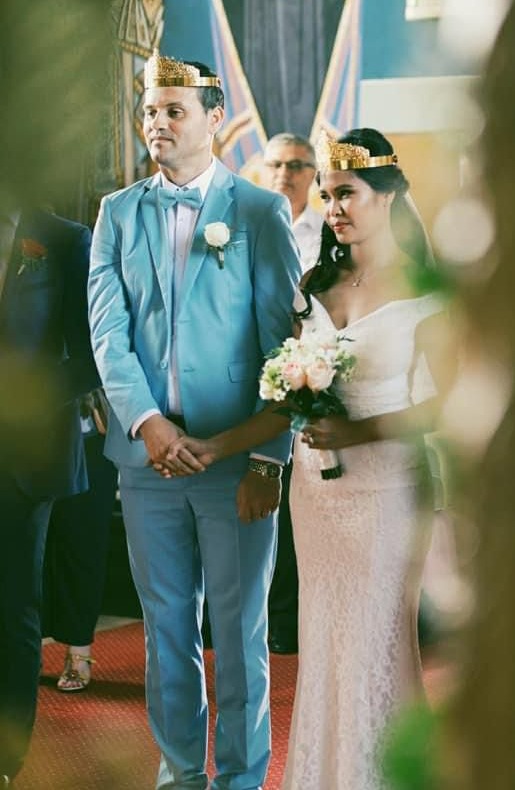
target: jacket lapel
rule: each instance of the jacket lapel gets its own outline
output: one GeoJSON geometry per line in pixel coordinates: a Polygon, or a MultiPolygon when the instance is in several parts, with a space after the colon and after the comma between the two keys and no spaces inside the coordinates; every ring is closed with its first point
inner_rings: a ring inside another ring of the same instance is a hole
{"type": "Polygon", "coordinates": [[[165,212],[158,200],[157,191],[161,179],[158,174],[147,182],[140,204],[144,229],[147,236],[152,263],[155,269],[165,307],[170,313],[171,277],[170,254],[169,248],[168,233],[165,212]]]}
{"type": "MultiPolygon", "coordinates": [[[[44,248],[48,247],[48,235],[43,212],[33,209],[34,210],[22,212],[20,216],[17,224],[9,257],[7,263],[4,285],[0,297],[1,298],[18,285],[18,278],[25,273],[22,267],[21,269],[22,259],[21,249],[23,240],[30,240],[38,243],[44,248]]],[[[47,255],[41,265],[48,266],[48,258],[52,256],[47,249],[47,255]]]]}
{"type": "Polygon", "coordinates": [[[36,211],[24,212],[21,213],[16,229],[10,260],[11,270],[18,267],[21,261],[21,253],[22,241],[26,239],[34,240],[46,247],[48,242],[47,235],[45,232],[44,224],[36,211]]]}
{"type": "MultiPolygon", "coordinates": [[[[223,222],[233,201],[232,188],[234,183],[231,172],[218,161],[215,173],[199,215],[193,237],[192,244],[186,267],[181,291],[180,304],[182,310],[191,294],[194,283],[206,258],[214,256],[208,249],[204,236],[204,230],[206,225],[212,222],[223,222]]],[[[215,268],[217,264],[213,258],[212,264],[215,268]]]]}

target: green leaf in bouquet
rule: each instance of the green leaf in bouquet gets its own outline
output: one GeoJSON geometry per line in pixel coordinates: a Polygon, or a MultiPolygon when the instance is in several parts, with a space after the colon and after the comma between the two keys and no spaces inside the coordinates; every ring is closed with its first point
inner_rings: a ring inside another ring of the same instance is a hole
{"type": "Polygon", "coordinates": [[[345,409],[341,401],[337,395],[330,390],[324,390],[319,392],[318,392],[312,403],[311,412],[311,417],[318,419],[334,414],[345,414],[345,409]]]}

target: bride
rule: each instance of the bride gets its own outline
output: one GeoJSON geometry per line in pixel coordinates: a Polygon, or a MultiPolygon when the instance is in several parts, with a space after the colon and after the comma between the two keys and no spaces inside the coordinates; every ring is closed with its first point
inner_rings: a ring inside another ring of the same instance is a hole
{"type": "MultiPolygon", "coordinates": [[[[420,573],[429,537],[418,506],[429,478],[423,451],[423,434],[433,430],[442,397],[453,375],[445,306],[436,294],[419,292],[429,247],[420,223],[405,199],[408,185],[389,142],[375,129],[356,129],[337,141],[325,138],[317,148],[318,181],[325,212],[319,263],[303,279],[295,313],[301,334],[343,329],[357,363],[352,381],[339,384],[339,395],[348,412],[311,422],[296,439],[290,500],[299,575],[299,667],[288,755],[282,790],[376,790],[385,787],[380,768],[381,739],[394,712],[422,692],[416,625],[420,573]],[[317,450],[336,450],[345,472],[341,478],[322,481],[317,450]]],[[[243,449],[285,427],[282,417],[265,408],[245,426],[204,441],[183,437],[170,449],[170,470],[180,475],[243,449]]]]}
{"type": "Polygon", "coordinates": [[[427,473],[421,437],[433,429],[440,401],[452,375],[445,313],[440,299],[431,293],[419,295],[416,274],[423,271],[424,235],[394,233],[396,218],[411,216],[405,208],[408,185],[389,142],[375,129],[353,130],[338,142],[327,140],[318,150],[320,195],[325,207],[325,221],[319,265],[304,279],[304,299],[297,311],[303,334],[342,328],[358,363],[352,381],[341,384],[339,393],[349,417],[332,416],[310,424],[296,443],[290,498],[299,576],[300,625],[299,672],[283,790],[321,790],[332,786],[342,790],[374,790],[383,786],[379,761],[382,733],[395,710],[422,692],[416,629],[419,577],[428,536],[417,508],[427,473]],[[336,449],[346,473],[336,480],[320,481],[316,450],[336,449]]]}

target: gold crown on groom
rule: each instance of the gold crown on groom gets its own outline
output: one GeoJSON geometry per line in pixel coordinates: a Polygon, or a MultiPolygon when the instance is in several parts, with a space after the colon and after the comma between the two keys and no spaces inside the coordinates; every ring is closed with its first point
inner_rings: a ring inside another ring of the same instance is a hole
{"type": "Polygon", "coordinates": [[[398,160],[396,154],[376,156],[371,156],[369,150],[363,146],[346,143],[340,143],[329,135],[324,128],[320,134],[315,147],[317,167],[320,172],[352,170],[370,168],[397,164],[398,160]]]}
{"type": "Polygon", "coordinates": [[[144,89],[159,87],[170,87],[174,86],[187,87],[220,87],[221,83],[219,76],[201,76],[200,71],[197,67],[170,57],[160,55],[158,49],[154,49],[152,56],[146,61],[144,71],[144,89]]]}

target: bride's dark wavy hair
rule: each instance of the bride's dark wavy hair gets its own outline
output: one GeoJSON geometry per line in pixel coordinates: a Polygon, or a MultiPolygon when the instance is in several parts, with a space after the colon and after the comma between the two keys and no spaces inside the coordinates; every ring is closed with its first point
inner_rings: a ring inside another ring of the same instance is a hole
{"type": "MultiPolygon", "coordinates": [[[[354,170],[355,175],[363,180],[375,191],[381,193],[396,193],[391,208],[392,230],[399,246],[417,266],[428,267],[432,261],[432,253],[429,241],[422,222],[412,201],[405,198],[410,185],[401,168],[396,165],[388,165],[379,167],[354,170]]],[[[349,245],[340,244],[331,228],[324,222],[322,227],[320,252],[317,264],[304,284],[302,290],[308,304],[308,310],[296,314],[296,318],[306,317],[311,311],[310,294],[327,291],[337,280],[341,269],[353,270],[354,266],[351,258],[349,245]]],[[[371,156],[389,155],[394,153],[391,143],[377,130],[370,128],[359,128],[350,131],[338,139],[338,142],[362,146],[368,149],[371,156]]],[[[317,172],[317,183],[320,184],[320,176],[317,172]]]]}

